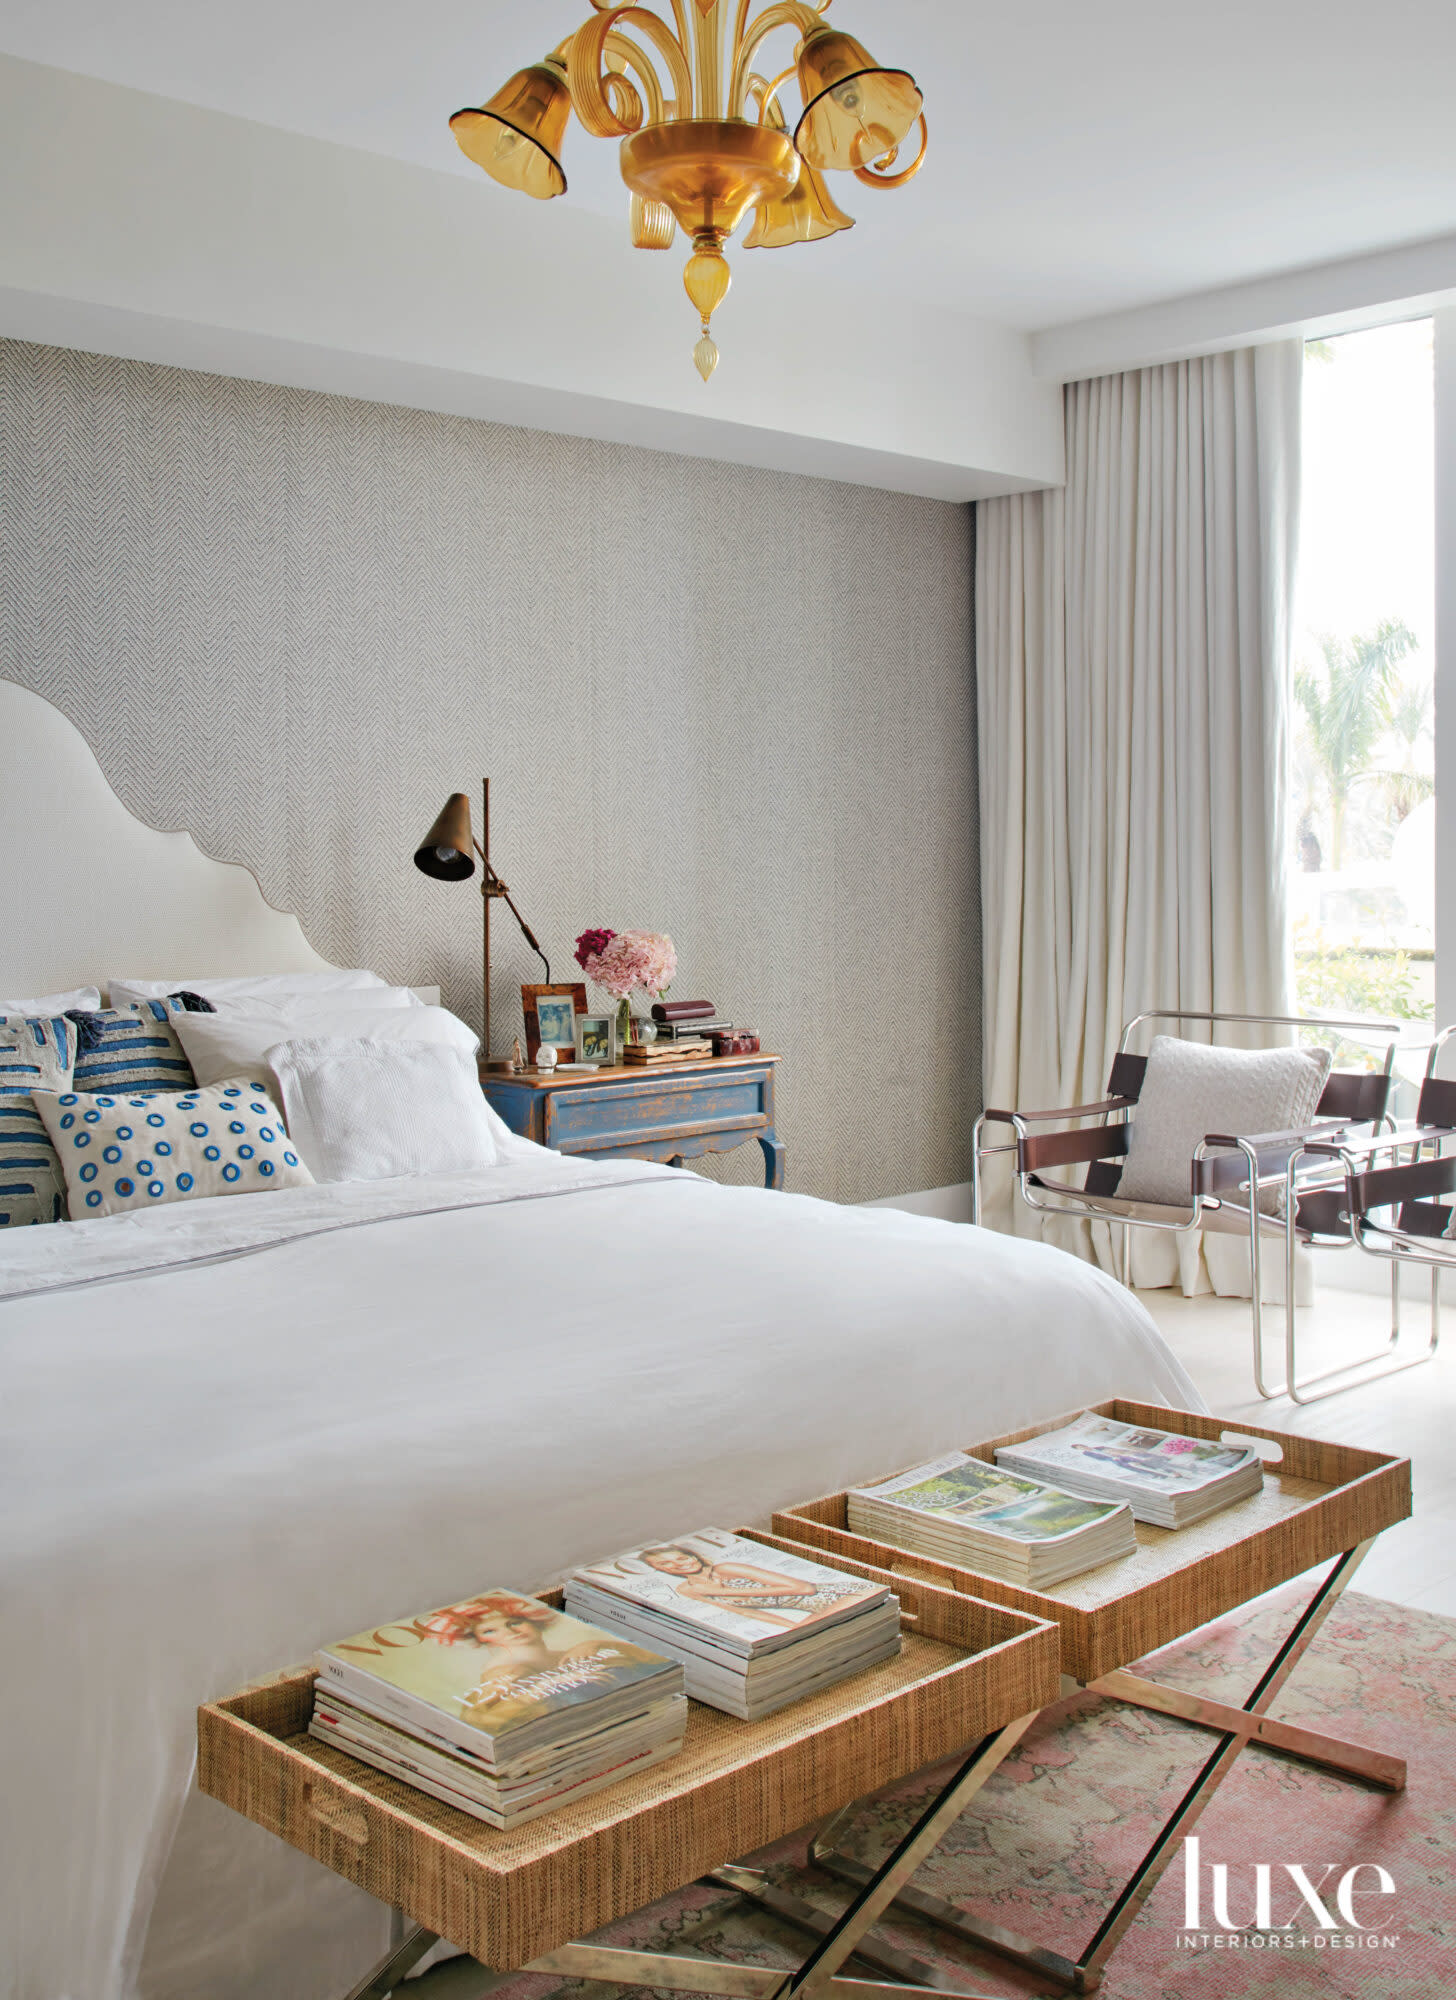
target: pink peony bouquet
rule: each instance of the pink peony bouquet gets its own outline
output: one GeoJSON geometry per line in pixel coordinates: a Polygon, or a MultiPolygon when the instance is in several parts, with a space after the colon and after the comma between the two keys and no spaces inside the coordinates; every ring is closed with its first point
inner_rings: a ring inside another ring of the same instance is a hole
{"type": "Polygon", "coordinates": [[[641,990],[655,1001],[667,989],[676,973],[677,957],[672,941],[666,935],[637,930],[615,933],[607,929],[585,930],[576,942],[576,960],[588,977],[622,1003],[634,990],[641,990]]]}

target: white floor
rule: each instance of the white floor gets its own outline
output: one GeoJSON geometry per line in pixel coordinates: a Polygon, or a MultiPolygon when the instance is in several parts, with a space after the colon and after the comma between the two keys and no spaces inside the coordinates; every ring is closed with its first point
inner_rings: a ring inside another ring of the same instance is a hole
{"type": "MultiPolygon", "coordinates": [[[[1414,1518],[1379,1537],[1352,1587],[1390,1600],[1447,1615],[1456,1615],[1456,1347],[1424,1365],[1302,1408],[1283,1397],[1264,1403],[1254,1391],[1248,1302],[1211,1298],[1186,1299],[1172,1291],[1146,1291],[1139,1295],[1215,1413],[1322,1439],[1400,1454],[1413,1460],[1414,1518]]],[[[1315,1305],[1298,1313],[1302,1372],[1378,1347],[1390,1332],[1389,1298],[1321,1286],[1315,1305]]],[[[1403,1339],[1414,1353],[1425,1343],[1429,1299],[1423,1291],[1402,1301],[1403,1339]]],[[[1265,1308],[1267,1372],[1276,1380],[1282,1371],[1283,1308],[1265,1308]]]]}

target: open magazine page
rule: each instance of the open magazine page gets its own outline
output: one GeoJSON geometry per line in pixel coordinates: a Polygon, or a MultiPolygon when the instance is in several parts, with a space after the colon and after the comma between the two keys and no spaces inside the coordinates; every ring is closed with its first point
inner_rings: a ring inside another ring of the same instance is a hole
{"type": "Polygon", "coordinates": [[[717,1529],[706,1529],[668,1543],[648,1544],[575,1572],[582,1582],[658,1613],[750,1645],[776,1634],[829,1624],[887,1597],[885,1588],[717,1529]]]}

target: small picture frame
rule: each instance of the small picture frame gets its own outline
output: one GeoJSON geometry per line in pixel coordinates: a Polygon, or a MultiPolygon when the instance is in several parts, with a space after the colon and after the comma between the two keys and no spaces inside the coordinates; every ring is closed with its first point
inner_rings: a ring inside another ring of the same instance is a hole
{"type": "Polygon", "coordinates": [[[575,1039],[576,1061],[615,1067],[620,1059],[617,1043],[616,1016],[612,1013],[586,1013],[577,1014],[575,1021],[575,1039]]]}
{"type": "Polygon", "coordinates": [[[528,1063],[535,1067],[539,1050],[544,1046],[554,1047],[559,1064],[576,1061],[576,1018],[585,1013],[587,1004],[585,983],[574,983],[521,986],[528,1063]]]}

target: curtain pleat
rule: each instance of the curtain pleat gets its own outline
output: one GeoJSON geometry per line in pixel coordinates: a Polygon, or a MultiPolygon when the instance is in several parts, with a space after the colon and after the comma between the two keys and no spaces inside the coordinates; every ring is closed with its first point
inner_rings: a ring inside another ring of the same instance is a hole
{"type": "MultiPolygon", "coordinates": [[[[1153,1007],[1277,1014],[1291,1011],[1292,973],[1285,880],[1288,645],[1297,530],[1302,343],[1291,341],[1071,384],[1065,393],[1066,489],[979,503],[977,597],[985,974],[985,1103],[1038,1109],[1100,1098],[1124,1022],[1153,1007]]],[[[1135,1236],[1136,1281],[1247,1291],[1247,1252],[1237,1241],[1154,1238],[1135,1236]]],[[[1108,1259],[1108,1230],[1038,1219],[1010,1197],[1009,1163],[1002,1155],[987,1176],[986,1220],[1108,1259]]]]}

